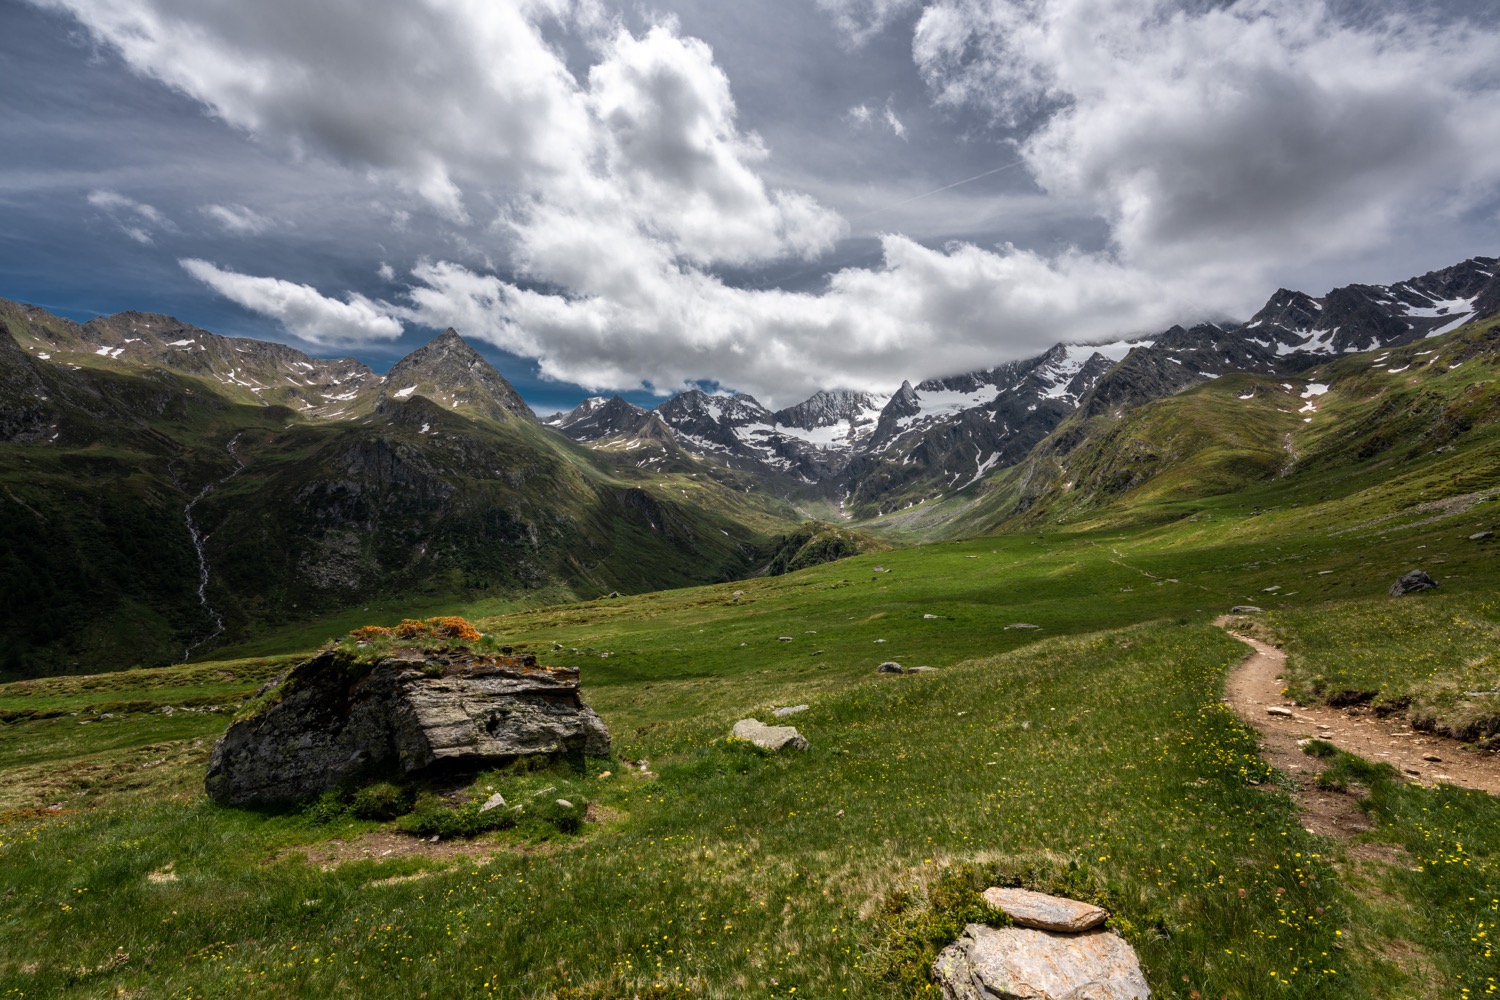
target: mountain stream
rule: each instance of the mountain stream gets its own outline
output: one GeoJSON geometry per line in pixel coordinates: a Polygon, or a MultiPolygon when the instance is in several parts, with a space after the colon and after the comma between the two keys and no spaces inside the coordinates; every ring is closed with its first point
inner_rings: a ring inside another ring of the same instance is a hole
{"type": "Polygon", "coordinates": [[[183,662],[187,662],[193,649],[209,644],[224,632],[223,618],[210,604],[207,595],[207,588],[209,580],[209,565],[206,554],[205,545],[208,536],[199,530],[193,516],[194,507],[214,491],[234,478],[246,467],[234,449],[241,434],[236,434],[227,444],[227,451],[236,463],[236,468],[227,475],[206,485],[184,508],[184,519],[196,552],[199,568],[197,595],[201,607],[213,623],[213,631],[206,636],[187,645],[184,650],[183,662]]]}

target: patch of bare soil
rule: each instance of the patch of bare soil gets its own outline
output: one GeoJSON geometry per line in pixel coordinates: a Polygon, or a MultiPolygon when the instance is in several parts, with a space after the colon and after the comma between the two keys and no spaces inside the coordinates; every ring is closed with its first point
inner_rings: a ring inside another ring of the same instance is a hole
{"type": "Polygon", "coordinates": [[[1371,828],[1354,796],[1318,788],[1313,782],[1322,769],[1322,762],[1303,753],[1300,742],[1315,737],[1368,760],[1386,762],[1397,768],[1407,780],[1431,784],[1444,783],[1500,795],[1500,754],[1468,748],[1457,741],[1415,731],[1397,719],[1381,719],[1360,708],[1341,710],[1320,706],[1307,707],[1294,704],[1283,696],[1285,654],[1267,643],[1234,631],[1230,617],[1222,617],[1214,623],[1254,650],[1231,674],[1226,685],[1227,700],[1241,718],[1261,733],[1264,754],[1275,767],[1294,778],[1298,786],[1298,799],[1305,812],[1305,824],[1313,833],[1346,837],[1371,828]]]}
{"type": "Polygon", "coordinates": [[[387,831],[373,831],[349,840],[338,839],[289,847],[278,855],[276,860],[299,855],[326,872],[351,861],[366,860],[382,860],[415,857],[446,863],[462,858],[489,857],[504,850],[504,846],[488,838],[436,840],[387,831]]]}

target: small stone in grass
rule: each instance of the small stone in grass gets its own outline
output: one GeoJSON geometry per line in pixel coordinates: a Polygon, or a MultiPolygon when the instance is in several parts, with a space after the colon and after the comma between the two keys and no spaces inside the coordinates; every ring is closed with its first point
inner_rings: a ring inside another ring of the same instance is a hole
{"type": "Polygon", "coordinates": [[[572,803],[568,800],[560,798],[555,800],[555,804],[563,808],[572,808],[572,803]]]}

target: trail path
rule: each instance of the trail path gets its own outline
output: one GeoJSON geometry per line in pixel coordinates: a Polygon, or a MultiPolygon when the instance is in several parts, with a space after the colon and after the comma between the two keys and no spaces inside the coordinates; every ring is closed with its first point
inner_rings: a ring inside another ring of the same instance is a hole
{"type": "MultiPolygon", "coordinates": [[[[1270,645],[1229,631],[1230,635],[1252,647],[1254,652],[1230,674],[1226,687],[1227,700],[1241,718],[1261,732],[1266,755],[1273,765],[1299,780],[1309,828],[1318,833],[1351,833],[1368,828],[1368,822],[1346,796],[1318,789],[1312,782],[1320,768],[1317,760],[1303,753],[1298,740],[1318,738],[1365,759],[1391,763],[1409,780],[1425,783],[1443,783],[1500,794],[1500,754],[1466,749],[1459,741],[1414,731],[1403,722],[1362,714],[1353,716],[1332,708],[1296,706],[1282,696],[1285,654],[1270,645]],[[1286,710],[1290,715],[1272,715],[1266,710],[1273,707],[1286,710]]],[[[1219,618],[1215,624],[1225,628],[1229,618],[1219,618]]]]}

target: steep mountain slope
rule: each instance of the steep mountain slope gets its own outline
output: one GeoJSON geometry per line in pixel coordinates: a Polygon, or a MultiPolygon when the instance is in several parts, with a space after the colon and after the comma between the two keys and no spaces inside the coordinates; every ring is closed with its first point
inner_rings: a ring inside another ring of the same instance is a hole
{"type": "Polygon", "coordinates": [[[418,394],[457,412],[472,413],[502,423],[516,419],[535,421],[535,415],[509,382],[450,327],[442,335],[398,361],[388,372],[379,391],[377,408],[383,415],[399,411],[397,404],[418,394]]]}
{"type": "MultiPolygon", "coordinates": [[[[1394,509],[1500,490],[1500,317],[1427,339],[1328,361],[1295,377],[1242,373],[1197,383],[1178,393],[1115,405],[1090,398],[1021,464],[994,478],[984,494],[925,512],[927,531],[958,536],[993,530],[1030,530],[1057,523],[1117,523],[1192,515],[1203,498],[1238,492],[1254,497],[1258,491],[1300,503],[1323,502],[1324,509],[1338,513],[1338,499],[1376,491],[1394,509]]],[[[1112,376],[1118,384],[1124,363],[1112,376]]]]}
{"type": "MultiPolygon", "coordinates": [[[[126,350],[88,351],[85,328],[28,310],[21,348],[8,322],[0,341],[0,603],[0,671],[9,677],[169,662],[227,640],[385,595],[532,595],[558,599],[614,591],[631,592],[739,577],[762,563],[772,537],[798,519],[793,510],[691,469],[641,470],[587,450],[539,425],[509,383],[450,331],[394,367],[389,381],[372,374],[354,398],[302,409],[268,403],[218,379],[214,365],[185,374],[175,353],[129,360],[126,350]]],[[[189,356],[213,360],[225,345],[198,334],[204,348],[189,356]]],[[[185,328],[154,323],[155,336],[175,338],[185,328]]]]}

